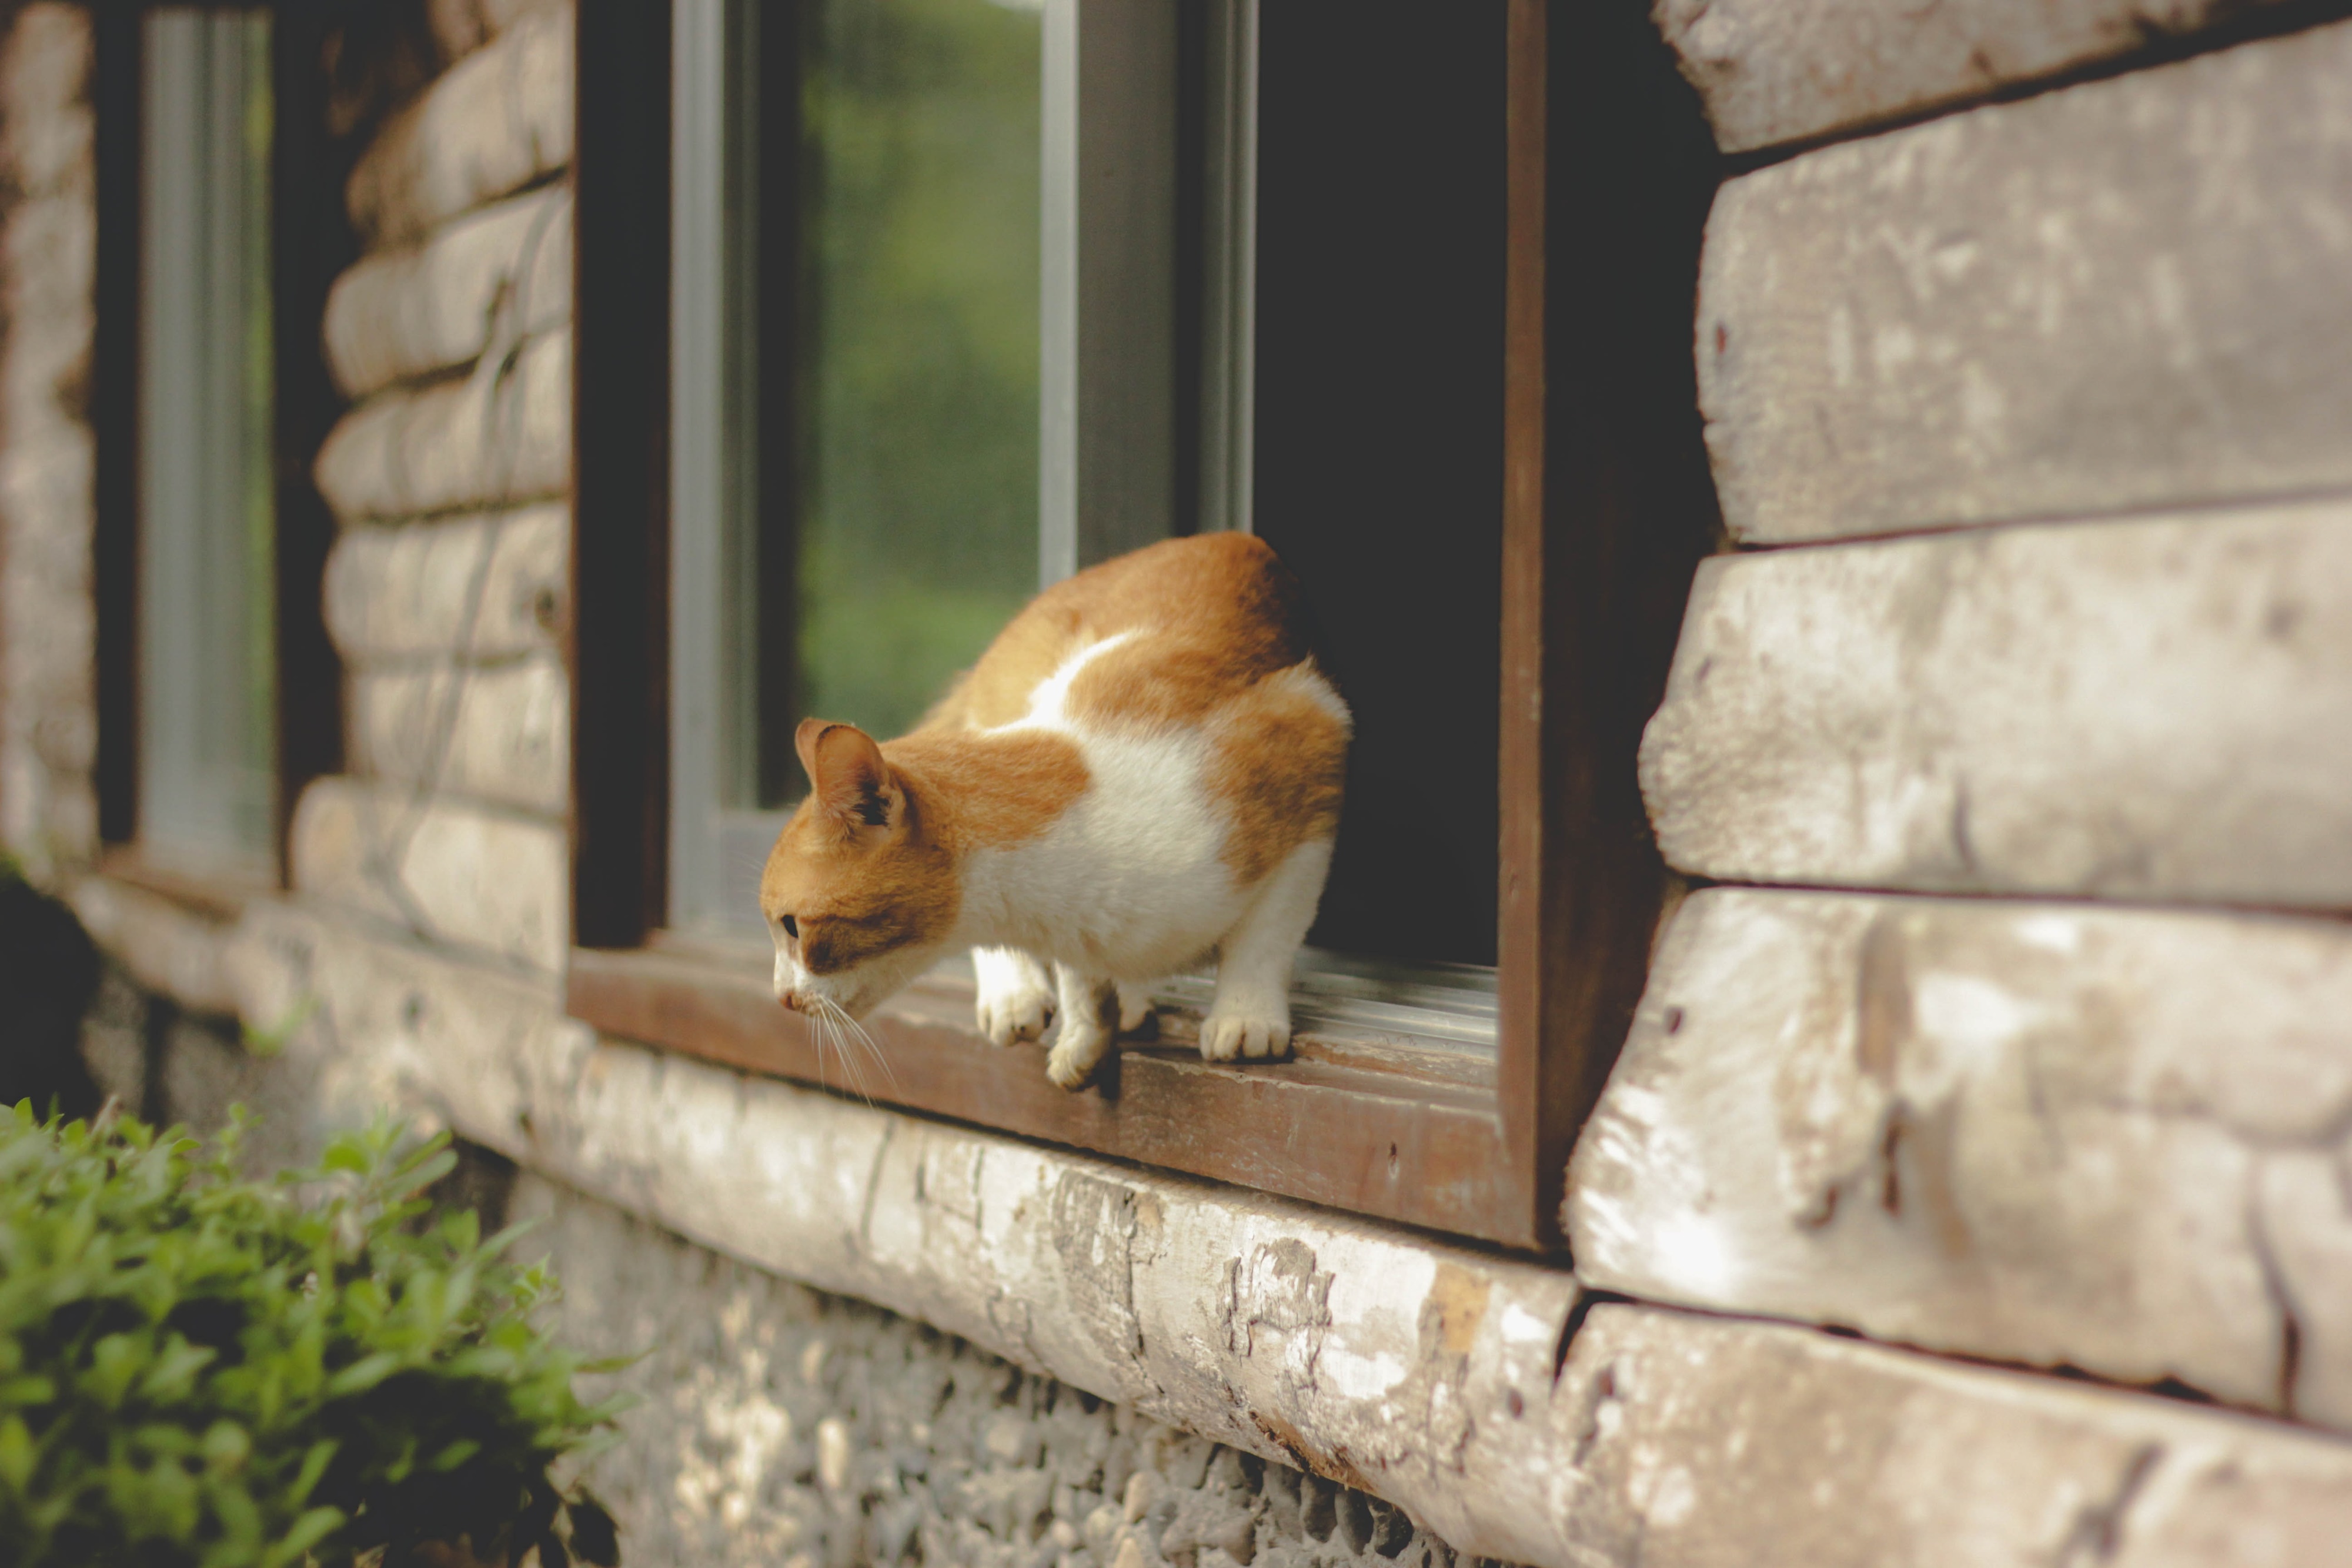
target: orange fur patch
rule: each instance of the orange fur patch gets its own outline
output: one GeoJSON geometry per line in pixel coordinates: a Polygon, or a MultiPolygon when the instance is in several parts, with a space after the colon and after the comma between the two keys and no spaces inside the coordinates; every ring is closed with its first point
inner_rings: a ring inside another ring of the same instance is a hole
{"type": "Polygon", "coordinates": [[[1076,742],[1062,735],[1034,729],[987,736],[919,731],[885,747],[885,752],[916,798],[928,802],[927,820],[935,837],[956,856],[977,848],[1008,848],[1044,833],[1087,789],[1091,779],[1076,742]]]}
{"type": "Polygon", "coordinates": [[[1089,569],[1045,590],[1010,624],[916,732],[1001,727],[1022,718],[1036,688],[1079,649],[1122,632],[1138,634],[1130,642],[1090,663],[1073,684],[1066,710],[1074,719],[1157,723],[1197,721],[1220,701],[1308,656],[1302,591],[1270,548],[1253,536],[1220,533],[1163,541],[1089,569]]]}
{"type": "Polygon", "coordinates": [[[1222,858],[1242,885],[1254,884],[1281,863],[1298,845],[1331,836],[1337,830],[1343,796],[1349,727],[1308,694],[1277,682],[1259,685],[1217,714],[1205,780],[1212,798],[1223,806],[1230,826],[1222,858]]]}

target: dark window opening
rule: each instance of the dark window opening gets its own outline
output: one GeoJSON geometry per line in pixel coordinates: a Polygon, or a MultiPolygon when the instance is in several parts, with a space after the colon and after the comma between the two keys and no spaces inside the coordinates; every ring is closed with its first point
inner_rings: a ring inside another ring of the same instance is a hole
{"type": "Polygon", "coordinates": [[[1504,9],[1384,5],[1350,7],[1342,25],[1317,8],[1269,5],[1261,15],[1255,526],[1308,587],[1328,664],[1357,719],[1344,818],[1314,945],[1416,961],[1495,963],[1505,252],[1504,9]]]}

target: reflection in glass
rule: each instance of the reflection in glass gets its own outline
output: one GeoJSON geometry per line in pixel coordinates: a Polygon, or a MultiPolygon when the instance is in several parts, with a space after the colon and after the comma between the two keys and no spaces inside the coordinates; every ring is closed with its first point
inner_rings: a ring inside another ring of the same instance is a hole
{"type": "Polygon", "coordinates": [[[887,738],[909,727],[1034,590],[1037,573],[1041,20],[1036,5],[979,0],[817,0],[773,12],[753,0],[675,0],[673,16],[670,823],[667,917],[672,927],[763,940],[755,883],[783,812],[805,789],[791,736],[803,716],[855,722],[887,738]]]}
{"type": "Polygon", "coordinates": [[[274,532],[268,176],[271,123],[268,14],[165,7],[145,19],[140,387],[140,842],[150,858],[200,866],[267,865],[272,833],[274,723],[274,532]]]}
{"type": "MultiPolygon", "coordinates": [[[[1036,587],[1040,19],[1035,9],[971,0],[827,0],[808,8],[803,44],[800,349],[794,402],[799,413],[798,593],[793,634],[799,712],[856,723],[884,737],[908,729],[1036,587]]],[[[803,788],[796,768],[769,768],[761,805],[782,804],[803,788]]]]}

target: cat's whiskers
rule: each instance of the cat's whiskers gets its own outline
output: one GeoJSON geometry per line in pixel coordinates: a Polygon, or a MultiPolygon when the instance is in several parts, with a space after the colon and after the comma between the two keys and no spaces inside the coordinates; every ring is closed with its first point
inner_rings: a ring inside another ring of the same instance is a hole
{"type": "Polygon", "coordinates": [[[856,1042],[880,1071],[894,1097],[902,1093],[888,1059],[866,1028],[836,1005],[827,1002],[849,1040],[856,1042]]]}
{"type": "Polygon", "coordinates": [[[843,1065],[851,1088],[870,1106],[872,1101],[858,1058],[848,1047],[854,1043],[876,1060],[887,1076],[889,1069],[866,1031],[830,998],[812,997],[813,1013],[825,1037],[830,1040],[843,1065]]]}
{"type": "Polygon", "coordinates": [[[836,1052],[841,1050],[834,1025],[820,1008],[806,1007],[801,1015],[807,1019],[813,1042],[815,1046],[820,1088],[829,1088],[825,1071],[825,1060],[829,1049],[836,1052]]]}
{"type": "Polygon", "coordinates": [[[820,1087],[826,1087],[825,1058],[828,1042],[826,1021],[813,1011],[803,1010],[802,1015],[807,1021],[810,1037],[814,1046],[820,1087]]]}

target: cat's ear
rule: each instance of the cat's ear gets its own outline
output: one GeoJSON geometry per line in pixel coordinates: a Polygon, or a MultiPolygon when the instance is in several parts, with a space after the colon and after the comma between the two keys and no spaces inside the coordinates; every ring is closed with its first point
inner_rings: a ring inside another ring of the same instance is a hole
{"type": "Polygon", "coordinates": [[[896,828],[904,816],[904,792],[871,737],[854,726],[810,718],[797,727],[794,747],[811,780],[818,810],[845,828],[896,828]]]}

